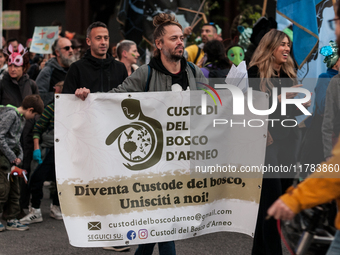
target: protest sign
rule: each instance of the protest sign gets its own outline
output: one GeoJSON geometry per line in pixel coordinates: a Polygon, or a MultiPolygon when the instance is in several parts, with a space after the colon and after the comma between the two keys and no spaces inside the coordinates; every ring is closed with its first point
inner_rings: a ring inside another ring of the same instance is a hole
{"type": "MultiPolygon", "coordinates": [[[[267,125],[255,128],[248,125],[254,116],[247,108],[244,116],[233,116],[231,92],[219,89],[218,93],[224,106],[208,103],[206,116],[201,114],[201,98],[204,93],[200,91],[182,92],[118,93],[100,93],[90,94],[86,100],[82,101],[73,95],[57,95],[55,106],[55,142],[57,183],[63,217],[71,245],[79,247],[99,247],[103,246],[148,243],[182,239],[220,231],[234,231],[252,236],[255,228],[263,174],[257,173],[248,178],[239,171],[243,165],[261,165],[264,161],[267,125]],[[229,120],[228,125],[212,125],[217,120],[229,120]]],[[[253,96],[255,108],[260,109],[268,108],[268,99],[264,93],[255,91],[253,96]]],[[[255,116],[258,122],[264,121],[268,116],[255,116]]]]}
{"type": "Polygon", "coordinates": [[[43,54],[51,54],[52,52],[52,46],[54,42],[58,37],[59,33],[58,26],[50,26],[46,27],[35,27],[30,50],[32,52],[43,54]]]}
{"type": "Polygon", "coordinates": [[[3,22],[2,25],[4,30],[16,30],[20,29],[20,11],[3,11],[2,14],[2,18],[3,22]]]}

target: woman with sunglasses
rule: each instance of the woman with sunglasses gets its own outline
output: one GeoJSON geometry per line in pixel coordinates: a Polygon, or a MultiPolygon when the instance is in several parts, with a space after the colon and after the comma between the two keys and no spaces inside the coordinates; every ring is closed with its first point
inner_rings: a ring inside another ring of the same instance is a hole
{"type": "MultiPolygon", "coordinates": [[[[293,119],[301,113],[294,105],[286,105],[287,114],[283,116],[281,114],[281,87],[300,87],[303,85],[297,85],[295,71],[293,61],[290,55],[291,42],[288,36],[282,32],[274,29],[263,36],[253,55],[249,65],[248,78],[258,78],[249,80],[249,86],[256,90],[268,93],[270,97],[269,109],[273,103],[273,96],[277,97],[278,107],[273,113],[269,115],[269,119],[275,119],[280,121],[274,121],[268,125],[268,136],[273,139],[267,142],[265,158],[265,165],[269,166],[286,166],[295,165],[296,161],[295,153],[296,149],[298,134],[298,127],[286,127],[281,124],[283,120],[289,119],[293,119]],[[273,95],[273,88],[277,88],[277,95],[273,95]]],[[[287,176],[281,176],[281,173],[264,173],[263,178],[261,196],[258,215],[254,238],[252,254],[282,255],[281,242],[276,226],[276,221],[272,219],[265,220],[267,210],[272,203],[291,185],[293,179],[287,179],[287,176]]],[[[298,93],[287,93],[285,98],[294,98],[298,93]]],[[[304,104],[305,108],[310,105],[310,101],[304,104]]],[[[290,122],[285,123],[290,126],[295,126],[290,122]]]]}

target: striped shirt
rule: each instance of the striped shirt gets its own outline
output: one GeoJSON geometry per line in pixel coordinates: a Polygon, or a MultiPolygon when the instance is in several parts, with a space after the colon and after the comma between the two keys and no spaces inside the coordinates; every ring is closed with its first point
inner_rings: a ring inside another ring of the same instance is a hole
{"type": "Polygon", "coordinates": [[[33,129],[33,139],[36,138],[40,139],[42,134],[45,132],[45,131],[54,129],[54,103],[47,105],[44,110],[38,121],[36,123],[33,129]]]}

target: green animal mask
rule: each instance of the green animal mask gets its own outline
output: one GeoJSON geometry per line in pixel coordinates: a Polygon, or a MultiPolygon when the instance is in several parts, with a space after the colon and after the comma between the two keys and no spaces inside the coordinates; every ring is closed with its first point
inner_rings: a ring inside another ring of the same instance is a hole
{"type": "Polygon", "coordinates": [[[228,59],[234,63],[237,66],[243,61],[245,56],[243,48],[242,48],[239,46],[235,46],[233,47],[232,47],[228,50],[227,55],[228,59]]]}

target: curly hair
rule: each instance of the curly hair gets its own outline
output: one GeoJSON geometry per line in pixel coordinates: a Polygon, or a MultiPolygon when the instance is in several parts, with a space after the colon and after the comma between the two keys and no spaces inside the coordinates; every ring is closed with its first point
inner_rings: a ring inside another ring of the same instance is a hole
{"type": "Polygon", "coordinates": [[[217,40],[211,40],[204,44],[203,51],[206,54],[207,58],[206,64],[211,63],[214,68],[218,68],[225,69],[230,67],[229,62],[226,56],[225,52],[225,48],[222,42],[221,42],[217,40]]]}

